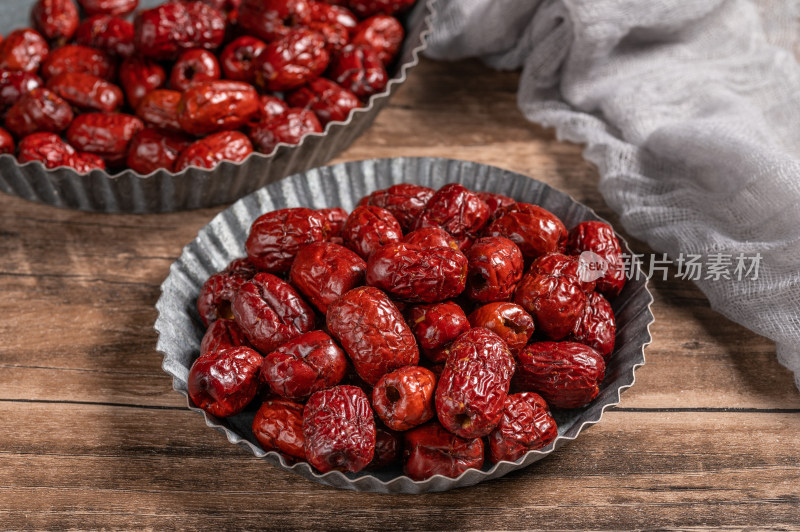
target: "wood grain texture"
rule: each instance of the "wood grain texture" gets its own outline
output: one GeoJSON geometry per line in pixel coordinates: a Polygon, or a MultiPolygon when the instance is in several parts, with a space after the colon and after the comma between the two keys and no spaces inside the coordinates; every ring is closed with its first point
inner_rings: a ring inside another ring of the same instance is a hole
{"type": "MultiPolygon", "coordinates": [[[[265,464],[206,427],[201,417],[185,409],[185,399],[173,391],[155,349],[154,306],[171,263],[219,209],[160,215],[103,215],[61,210],[2,195],[0,201],[0,406],[0,529],[283,529],[495,529],[758,528],[789,529],[800,526],[800,399],[789,372],[776,363],[774,344],[717,315],[693,284],[675,279],[653,281],[654,342],[646,351],[647,364],[637,372],[635,386],[623,394],[622,404],[573,443],[532,467],[475,487],[424,496],[354,494],[320,486],[265,464]]],[[[425,60],[367,133],[336,161],[375,157],[428,155],[467,159],[522,172],[563,190],[613,222],[617,219],[597,193],[597,171],[580,157],[581,147],[557,141],[552,132],[526,122],[515,107],[516,73],[496,73],[473,61],[445,64],[425,60]]],[[[637,253],[651,252],[642,242],[628,240],[637,253]]]]}

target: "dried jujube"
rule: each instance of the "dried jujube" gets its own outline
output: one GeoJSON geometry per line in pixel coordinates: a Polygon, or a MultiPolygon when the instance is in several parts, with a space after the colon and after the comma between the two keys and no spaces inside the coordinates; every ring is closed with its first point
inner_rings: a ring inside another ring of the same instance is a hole
{"type": "MultiPolygon", "coordinates": [[[[566,244],[567,252],[571,254],[581,254],[587,251],[592,252],[604,261],[606,270],[596,282],[596,290],[608,298],[613,299],[622,291],[626,281],[625,268],[622,256],[622,249],[612,227],[606,223],[595,221],[587,221],[579,224],[570,231],[566,244]]],[[[598,262],[597,258],[591,257],[598,262]]]]}
{"type": "Polygon", "coordinates": [[[237,347],[250,347],[249,343],[244,333],[236,322],[232,319],[217,319],[210,324],[201,342],[200,349],[200,354],[202,355],[210,352],[237,347]]]}
{"type": "Polygon", "coordinates": [[[369,400],[362,390],[354,386],[341,385],[317,392],[308,399],[303,412],[303,429],[306,458],[310,464],[323,473],[333,470],[351,472],[357,472],[365,468],[373,459],[376,440],[376,429],[369,400]]]}
{"type": "Polygon", "coordinates": [[[503,237],[484,237],[475,241],[465,253],[468,260],[468,273],[466,285],[466,293],[469,298],[484,303],[510,299],[523,275],[524,262],[522,254],[517,246],[510,240],[503,237]]]}
{"type": "Polygon", "coordinates": [[[605,364],[602,356],[591,347],[575,342],[548,342],[531,343],[517,355],[517,372],[514,377],[514,387],[522,391],[533,391],[542,396],[551,407],[564,408],[580,408],[592,401],[599,394],[599,387],[605,373],[605,364]]]}
{"type": "Polygon", "coordinates": [[[491,432],[499,421],[515,367],[515,363],[512,355],[500,337],[487,329],[473,328],[462,335],[451,344],[445,366],[437,384],[436,395],[436,409],[439,420],[448,431],[465,438],[476,438],[484,436],[491,432]]]}
{"type": "Polygon", "coordinates": [[[426,422],[433,418],[435,411],[433,402],[436,383],[436,376],[429,370],[419,366],[405,366],[382,376],[373,389],[372,404],[375,412],[388,428],[398,431],[404,431],[426,422]]]}
{"type": "Polygon", "coordinates": [[[550,444],[558,435],[557,425],[547,404],[542,397],[535,393],[529,392],[507,395],[501,421],[488,437],[488,454],[491,462],[508,461],[515,461],[531,450],[540,449],[550,444]]]}
{"type": "Polygon", "coordinates": [[[499,236],[507,238],[515,243],[522,253],[526,263],[544,254],[554,252],[560,252],[564,250],[567,233],[565,226],[556,215],[539,206],[526,203],[516,203],[496,211],[495,218],[484,232],[484,236],[499,236]]]}
{"type": "Polygon", "coordinates": [[[365,205],[357,207],[351,213],[342,229],[342,236],[345,246],[356,252],[365,260],[369,258],[370,254],[383,245],[400,242],[403,236],[402,228],[390,211],[378,207],[365,205]]]}
{"type": "Polygon", "coordinates": [[[403,468],[405,474],[413,480],[422,481],[436,475],[454,478],[471,468],[481,469],[484,459],[484,446],[481,438],[462,438],[448,431],[439,422],[432,421],[404,433],[403,468]]]}
{"type": "Polygon", "coordinates": [[[367,284],[379,288],[395,298],[403,301],[432,303],[449,299],[458,296],[464,289],[467,276],[467,258],[460,251],[445,247],[424,248],[411,244],[400,242],[379,247],[371,253],[367,262],[366,277],[367,284]]]}
{"type": "Polygon", "coordinates": [[[509,302],[492,302],[475,309],[468,317],[470,327],[482,327],[490,330],[502,338],[514,356],[527,344],[534,332],[535,326],[533,318],[519,305],[509,302]]]}
{"type": "Polygon", "coordinates": [[[271,274],[262,272],[257,274],[249,281],[240,286],[237,291],[231,308],[235,319],[245,333],[251,344],[262,353],[269,353],[277,347],[302,334],[313,330],[315,323],[314,312],[290,284],[271,274]]]}
{"type": "MultiPolygon", "coordinates": [[[[554,253],[559,257],[543,256],[536,260],[517,286],[514,297],[514,302],[520,305],[531,314],[535,321],[537,329],[553,340],[562,340],[574,330],[583,314],[587,299],[586,293],[578,278],[568,270],[560,267],[568,257],[554,253]]],[[[577,272],[577,259],[570,257],[575,260],[577,272]]]]}
{"type": "Polygon", "coordinates": [[[330,332],[344,348],[352,361],[358,375],[373,387],[383,375],[403,366],[416,364],[419,360],[419,352],[414,336],[406,324],[400,312],[385,293],[374,287],[359,287],[346,292],[342,297],[329,306],[327,314],[327,326],[330,332]]]}
{"type": "Polygon", "coordinates": [[[217,417],[227,417],[241,412],[253,399],[258,391],[259,381],[258,376],[262,358],[260,354],[247,346],[208,352],[196,359],[189,371],[187,382],[189,396],[198,407],[217,417]]]}
{"type": "Polygon", "coordinates": [[[424,209],[428,201],[435,193],[433,189],[419,185],[407,183],[401,183],[387,188],[378,190],[365,197],[359,202],[359,206],[364,205],[376,206],[387,210],[393,214],[405,232],[411,231],[418,217],[424,209]]]}
{"type": "Polygon", "coordinates": [[[366,264],[356,253],[342,246],[329,242],[315,242],[302,247],[297,254],[290,269],[290,279],[293,285],[322,313],[326,313],[329,305],[351,289],[364,284],[366,264]]]}
{"type": "Polygon", "coordinates": [[[607,360],[613,351],[615,343],[616,325],[613,310],[610,304],[600,293],[592,292],[587,295],[587,302],[583,314],[572,333],[573,340],[587,345],[595,349],[607,360]]]}
{"type": "Polygon", "coordinates": [[[261,270],[273,273],[281,273],[289,270],[298,252],[302,246],[312,243],[325,241],[327,237],[326,221],[323,215],[311,209],[299,207],[272,211],[261,216],[252,224],[245,246],[248,256],[253,264],[261,270]]]}
{"type": "Polygon", "coordinates": [[[303,417],[304,405],[290,401],[273,399],[265,401],[258,410],[253,420],[252,429],[254,435],[264,450],[269,451],[278,451],[292,458],[301,460],[305,460],[305,441],[303,431],[303,417]]]}
{"type": "Polygon", "coordinates": [[[489,213],[488,207],[479,197],[476,193],[457,183],[449,183],[438,189],[430,199],[416,221],[415,228],[419,229],[425,227],[437,226],[441,227],[453,236],[460,248],[465,249],[478,234],[488,221],[489,213]]]}
{"type": "Polygon", "coordinates": [[[406,311],[407,321],[424,355],[434,363],[444,362],[448,355],[443,349],[464,333],[470,329],[470,323],[462,308],[457,304],[451,301],[430,304],[412,306],[406,311]]]}
{"type": "Polygon", "coordinates": [[[300,335],[280,345],[272,352],[265,355],[261,370],[262,380],[269,384],[274,393],[291,400],[302,400],[315,392],[338,384],[344,378],[347,368],[347,360],[344,353],[328,334],[315,330],[300,335]]]}

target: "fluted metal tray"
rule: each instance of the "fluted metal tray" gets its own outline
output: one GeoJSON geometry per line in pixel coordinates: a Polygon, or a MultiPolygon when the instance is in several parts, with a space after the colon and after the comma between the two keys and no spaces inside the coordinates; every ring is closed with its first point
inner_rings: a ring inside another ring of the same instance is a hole
{"type": "MultiPolygon", "coordinates": [[[[277,453],[263,451],[250,430],[256,405],[238,415],[223,419],[213,417],[194,406],[187,396],[187,376],[192,363],[197,356],[204,329],[196,309],[196,299],[202,285],[210,275],[222,269],[234,258],[245,256],[244,243],[251,224],[259,215],[274,209],[302,206],[313,208],[340,207],[350,211],[365,194],[403,182],[410,182],[436,188],[450,182],[458,182],[473,190],[499,192],[521,201],[540,205],[559,216],[569,229],[585,220],[601,220],[592,210],[549,186],[525,175],[471,162],[433,158],[395,158],[351,162],[315,169],[288,177],[241,199],[215,217],[184,250],[161,287],[162,294],[157,303],[158,316],[155,327],[159,335],[157,350],[164,355],[162,367],[173,379],[173,388],[187,397],[187,407],[204,416],[207,425],[225,434],[228,439],[272,464],[323,484],[358,491],[414,493],[442,491],[497,478],[538,461],[576,438],[587,427],[600,421],[605,410],[619,403],[621,392],[634,384],[634,371],[644,364],[644,347],[651,342],[649,327],[654,319],[649,307],[653,300],[643,274],[627,282],[623,291],[612,303],[617,322],[616,348],[607,365],[607,373],[599,395],[591,404],[581,409],[554,411],[559,430],[557,439],[545,449],[529,452],[517,462],[487,463],[482,470],[470,469],[454,480],[438,475],[419,483],[404,476],[399,468],[373,473],[344,474],[339,472],[320,474],[305,463],[291,464],[277,453]]],[[[625,242],[620,239],[624,252],[631,252],[625,242]]]]}
{"type": "MultiPolygon", "coordinates": [[[[39,161],[19,164],[12,155],[0,155],[0,191],[30,200],[60,207],[107,213],[144,213],[167,212],[208,207],[229,203],[285,176],[324,164],[345,149],[369,127],[391,96],[406,81],[409,71],[419,63],[419,55],[426,45],[426,39],[431,30],[435,0],[419,0],[413,9],[402,18],[406,31],[406,37],[398,60],[390,72],[390,80],[385,91],[372,96],[366,106],[352,112],[346,122],[330,122],[322,133],[306,135],[298,145],[281,144],[269,155],[254,153],[241,163],[224,162],[210,170],[192,167],[178,173],[159,170],[144,176],[129,169],[112,175],[99,169],[83,175],[68,167],[48,169],[39,161]]],[[[0,35],[6,35],[13,29],[30,25],[29,12],[35,0],[0,0],[0,35]]],[[[162,4],[163,0],[141,0],[140,10],[162,4]]]]}

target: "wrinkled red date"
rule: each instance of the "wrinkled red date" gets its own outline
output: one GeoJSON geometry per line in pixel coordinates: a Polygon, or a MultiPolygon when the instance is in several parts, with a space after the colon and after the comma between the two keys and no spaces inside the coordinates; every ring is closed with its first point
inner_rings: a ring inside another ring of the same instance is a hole
{"type": "Polygon", "coordinates": [[[323,78],[317,78],[287,95],[287,102],[293,107],[305,108],[314,111],[323,126],[332,121],[346,121],[352,110],[361,106],[359,99],[352,93],[330,80],[323,78]]]}
{"type": "Polygon", "coordinates": [[[339,53],[350,41],[350,36],[348,31],[345,27],[338,24],[315,21],[311,21],[308,25],[309,29],[318,33],[322,36],[325,44],[325,48],[332,56],[339,53]]]}
{"type": "Polygon", "coordinates": [[[332,208],[320,209],[317,211],[324,216],[329,226],[328,234],[329,240],[334,241],[333,239],[339,239],[334,243],[341,243],[341,231],[349,215],[345,210],[339,207],[332,208]]]}
{"type": "Polygon", "coordinates": [[[404,237],[403,242],[411,245],[415,245],[424,248],[448,248],[458,250],[459,248],[452,236],[443,229],[438,227],[428,227],[416,230],[409,233],[404,237]]]}
{"type": "Polygon", "coordinates": [[[519,305],[508,302],[492,302],[475,309],[468,317],[470,327],[482,327],[490,330],[498,335],[505,342],[512,354],[516,355],[529,341],[535,329],[534,319],[519,305]]]}
{"type": "Polygon", "coordinates": [[[195,83],[185,91],[178,105],[178,120],[183,130],[194,135],[204,135],[218,131],[237,129],[247,124],[249,120],[259,112],[259,97],[254,87],[246,83],[226,80],[215,80],[195,83]]]}
{"type": "Polygon", "coordinates": [[[402,229],[399,223],[389,211],[378,207],[370,206],[360,206],[353,210],[347,220],[342,230],[342,237],[345,245],[366,260],[372,252],[384,245],[400,242],[403,238],[402,229]]]}
{"type": "Polygon", "coordinates": [[[570,272],[577,271],[577,258],[569,257],[556,253],[552,253],[535,260],[519,284],[514,296],[514,302],[520,305],[532,315],[539,330],[554,340],[561,340],[574,330],[584,311],[587,299],[585,291],[577,277],[570,272]],[[570,266],[569,262],[574,262],[574,267],[570,266]]]}
{"type": "Polygon", "coordinates": [[[79,150],[88,152],[100,156],[108,163],[114,165],[125,161],[130,140],[145,127],[141,120],[134,116],[120,113],[87,113],[76,116],[66,133],[68,141],[79,150]]]}
{"type": "Polygon", "coordinates": [[[248,259],[238,258],[228,264],[225,269],[212,275],[204,282],[197,300],[197,308],[203,324],[207,326],[219,318],[228,319],[233,319],[231,304],[236,293],[243,284],[251,279],[258,272],[248,259]]]}
{"type": "Polygon", "coordinates": [[[371,205],[385,209],[394,215],[405,232],[411,231],[417,219],[425,208],[426,204],[434,194],[434,190],[430,188],[413,184],[402,183],[385,189],[377,190],[361,200],[359,205],[371,205]]]}
{"type": "Polygon", "coordinates": [[[222,70],[226,78],[232,80],[250,83],[254,83],[255,77],[255,60],[264,50],[268,45],[261,40],[251,36],[241,36],[229,43],[223,50],[220,55],[220,61],[222,70]]]}
{"type": "Polygon", "coordinates": [[[550,212],[538,206],[525,203],[516,203],[497,212],[496,219],[486,228],[485,236],[500,236],[508,238],[520,248],[526,263],[544,254],[554,252],[560,252],[564,250],[567,233],[566,229],[560,219],[550,212]]]}
{"type": "Polygon", "coordinates": [[[324,72],[330,60],[330,56],[325,47],[324,37],[320,33],[304,28],[297,28],[291,30],[279,39],[268,44],[255,60],[254,71],[256,84],[263,89],[271,91],[284,91],[299,87],[313,80],[324,72]]]}
{"type": "Polygon", "coordinates": [[[247,136],[238,131],[221,131],[211,134],[194,142],[183,150],[176,161],[174,167],[174,172],[179,172],[191,166],[208,169],[213,168],[224,161],[230,161],[236,163],[243,161],[253,152],[253,146],[247,136]]]}
{"type": "Polygon", "coordinates": [[[328,306],[349,290],[364,284],[366,264],[356,253],[340,245],[328,242],[315,242],[302,247],[297,254],[290,269],[290,279],[293,285],[323,314],[327,312],[328,306]]]}
{"type": "Polygon", "coordinates": [[[225,36],[226,22],[224,16],[218,11],[207,5],[200,2],[181,3],[171,2],[140,12],[135,21],[135,42],[137,50],[145,56],[159,60],[175,59],[182,51],[194,48],[213,50],[221,45],[225,36]]]}
{"type": "Polygon", "coordinates": [[[439,420],[445,428],[454,434],[466,438],[477,438],[489,434],[500,420],[504,403],[515,367],[515,363],[512,355],[501,338],[487,329],[473,328],[454,341],[448,349],[448,357],[436,388],[436,409],[439,420]]]}
{"type": "Polygon", "coordinates": [[[45,88],[39,87],[25,94],[8,110],[5,120],[5,127],[19,138],[37,132],[59,133],[68,127],[73,120],[74,115],[69,104],[56,94],[45,88]]]}
{"type": "Polygon", "coordinates": [[[421,302],[430,303],[442,301],[458,296],[464,289],[467,276],[467,258],[460,251],[445,247],[423,248],[410,244],[400,242],[381,246],[371,253],[367,262],[366,281],[368,285],[377,287],[394,298],[409,302],[421,302]]]}
{"type": "Polygon", "coordinates": [[[79,25],[75,37],[77,44],[95,48],[116,56],[124,58],[132,56],[135,50],[134,37],[134,27],[132,23],[124,19],[114,16],[100,14],[92,16],[85,20],[79,25]]]}
{"type": "Polygon", "coordinates": [[[58,135],[51,133],[42,132],[29,135],[23,138],[20,142],[18,148],[18,162],[23,163],[34,161],[39,161],[45,164],[46,168],[53,168],[61,166],[69,166],[72,159],[76,153],[75,149],[71,146],[63,141],[58,135]]]}
{"type": "Polygon", "coordinates": [[[602,356],[592,348],[582,343],[566,342],[544,342],[532,343],[519,353],[517,371],[514,377],[514,387],[522,391],[532,391],[541,395],[551,407],[562,408],[580,408],[592,401],[599,393],[599,387],[605,375],[605,364],[602,356]]]}
{"type": "Polygon", "coordinates": [[[43,36],[31,28],[13,30],[0,44],[0,69],[4,69],[35,73],[46,59],[49,54],[49,47],[43,36]]]}
{"type": "Polygon", "coordinates": [[[305,441],[303,433],[303,405],[290,401],[273,399],[264,402],[255,415],[252,426],[253,433],[259,443],[265,451],[277,451],[295,459],[305,460],[305,441]]]}
{"type": "Polygon", "coordinates": [[[303,428],[306,458],[310,464],[323,473],[333,470],[355,472],[362,470],[370,463],[374,455],[376,439],[376,431],[372,410],[366,395],[359,387],[342,385],[317,392],[310,397],[303,411],[303,428]]]}
{"type": "Polygon", "coordinates": [[[232,302],[232,312],[235,319],[245,333],[250,343],[262,353],[270,353],[280,345],[314,329],[315,319],[313,310],[300,296],[291,285],[271,274],[262,272],[257,274],[249,281],[239,287],[232,302]]]}
{"type": "Polygon", "coordinates": [[[529,451],[543,448],[552,442],[558,435],[557,426],[544,399],[536,393],[526,392],[507,396],[501,420],[497,427],[488,437],[489,446],[488,451],[489,458],[492,462],[507,461],[516,461],[529,451]]]}
{"type": "Polygon", "coordinates": [[[281,143],[292,145],[298,144],[307,133],[319,133],[323,130],[321,124],[316,116],[312,111],[298,108],[291,108],[278,115],[255,124],[250,130],[250,136],[260,152],[269,154],[281,143]]]}
{"type": "Polygon", "coordinates": [[[275,96],[265,95],[260,95],[259,100],[259,113],[253,120],[255,124],[268,121],[287,112],[289,109],[288,105],[281,99],[275,96]]]}
{"type": "Polygon", "coordinates": [[[348,44],[332,59],[328,73],[331,79],[360,98],[365,99],[374,94],[381,92],[386,88],[388,81],[388,74],[377,52],[372,48],[366,45],[348,44]]]}
{"type": "Polygon", "coordinates": [[[465,253],[468,260],[468,274],[466,286],[466,293],[470,299],[484,303],[489,302],[507,300],[512,296],[519,282],[522,278],[524,265],[522,254],[517,246],[507,238],[501,237],[484,237],[475,241],[465,253]]]}
{"type": "Polygon", "coordinates": [[[273,41],[288,33],[292,27],[307,25],[310,21],[310,8],[308,0],[243,0],[239,9],[239,25],[248,33],[268,42],[273,41]]]}
{"type": "Polygon", "coordinates": [[[186,91],[193,83],[205,81],[212,81],[220,79],[221,75],[221,69],[216,57],[211,52],[201,49],[190,49],[182,53],[176,61],[173,66],[170,74],[169,83],[170,88],[179,91],[186,91]]]}
{"type": "Polygon", "coordinates": [[[137,116],[143,120],[147,125],[172,132],[182,132],[180,123],[178,120],[178,106],[183,95],[178,91],[165,89],[155,89],[145,95],[139,103],[136,109],[137,116]]]}
{"type": "Polygon", "coordinates": [[[600,353],[607,361],[614,349],[616,328],[614,313],[608,301],[600,294],[596,292],[587,294],[587,302],[584,311],[573,332],[572,337],[574,341],[588,345],[600,353]]]}
{"type": "Polygon", "coordinates": [[[358,375],[372,386],[385,374],[406,365],[416,365],[419,360],[418,348],[414,337],[397,308],[383,292],[373,287],[359,287],[347,292],[339,299],[329,306],[327,314],[327,328],[344,348],[352,361],[358,375]]]}
{"type": "Polygon", "coordinates": [[[327,238],[326,220],[323,215],[311,209],[301,207],[276,210],[266,213],[255,220],[251,227],[245,246],[249,259],[261,270],[276,273],[281,273],[289,270],[298,252],[303,246],[316,242],[324,242],[327,238]]]}
{"type": "Polygon", "coordinates": [[[483,191],[477,192],[478,196],[486,203],[489,208],[489,216],[491,221],[495,220],[496,215],[502,212],[505,208],[513,206],[516,202],[515,200],[507,196],[501,194],[483,191]]]}
{"type": "Polygon", "coordinates": [[[115,67],[111,58],[103,51],[86,46],[78,45],[66,45],[52,51],[42,65],[41,71],[44,78],[49,79],[63,73],[77,73],[90,74],[105,79],[113,78],[115,67]]]}
{"type": "Polygon", "coordinates": [[[93,15],[102,14],[119,16],[126,15],[134,11],[138,6],[140,0],[78,0],[88,15],[93,15]]]}
{"type": "Polygon", "coordinates": [[[319,1],[312,1],[309,3],[310,13],[310,19],[315,22],[334,24],[339,25],[345,28],[349,31],[354,31],[359,21],[352,12],[344,7],[331,4],[319,1]]]}
{"type": "Polygon", "coordinates": [[[9,70],[4,69],[0,71],[0,112],[5,112],[7,108],[13,106],[23,95],[36,88],[44,85],[43,81],[34,73],[9,70]]]}
{"type": "Polygon", "coordinates": [[[125,92],[128,102],[132,108],[136,109],[139,104],[146,94],[155,89],[163,86],[166,80],[166,74],[163,68],[156,62],[137,56],[133,56],[124,60],[120,68],[119,81],[125,92]]]}
{"type": "Polygon", "coordinates": [[[471,468],[479,469],[483,466],[484,454],[484,447],[481,438],[465,439],[451,433],[435,420],[404,433],[403,453],[404,473],[414,481],[422,481],[436,475],[454,478],[471,468]]]}
{"type": "Polygon", "coordinates": [[[268,383],[273,392],[287,399],[302,400],[315,392],[339,384],[344,377],[347,369],[347,360],[345,355],[328,334],[315,330],[296,337],[281,345],[274,351],[266,355],[262,364],[261,372],[262,380],[268,383]]]}
{"type": "Polygon", "coordinates": [[[596,281],[596,290],[605,296],[612,299],[619,295],[625,285],[626,279],[621,247],[612,227],[606,223],[594,221],[580,223],[570,231],[566,245],[569,254],[579,254],[586,251],[593,252],[606,262],[607,269],[604,275],[596,281]]]}
{"type": "Polygon", "coordinates": [[[488,220],[489,213],[487,205],[473,192],[456,183],[444,184],[429,200],[417,221],[416,229],[432,226],[440,226],[453,236],[460,244],[463,239],[476,236],[488,220]]]}
{"type": "Polygon", "coordinates": [[[470,324],[464,312],[460,306],[453,302],[448,302],[411,306],[407,311],[407,321],[425,356],[434,363],[446,362],[447,354],[443,349],[457,338],[470,329],[470,324]]]}
{"type": "Polygon", "coordinates": [[[200,356],[191,366],[187,381],[189,396],[197,406],[212,415],[219,417],[228,417],[241,412],[253,399],[257,393],[259,384],[258,375],[262,358],[260,354],[247,347],[240,347],[220,351],[210,352],[200,356]]]}
{"type": "Polygon", "coordinates": [[[375,412],[387,427],[396,431],[404,431],[424,423],[433,418],[435,411],[433,402],[436,385],[436,376],[428,369],[418,366],[405,366],[382,376],[373,389],[372,402],[375,412]]]}
{"type": "Polygon", "coordinates": [[[74,106],[87,110],[110,112],[115,110],[124,103],[124,96],[122,90],[114,84],[108,82],[101,78],[91,74],[74,72],[64,72],[49,79],[46,85],[49,89],[74,106]]]}
{"type": "Polygon", "coordinates": [[[201,355],[211,352],[238,347],[251,347],[243,332],[236,322],[232,319],[217,319],[211,323],[203,337],[200,348],[201,355]]]}
{"type": "Polygon", "coordinates": [[[72,0],[37,0],[31,11],[31,19],[35,28],[47,39],[62,44],[70,40],[76,32],[79,22],[78,8],[72,0]]]}
{"type": "Polygon", "coordinates": [[[79,173],[87,173],[96,169],[105,170],[106,166],[104,160],[98,156],[87,152],[78,152],[70,159],[68,165],[79,173]]]}
{"type": "Polygon", "coordinates": [[[393,60],[397,54],[404,38],[405,34],[402,24],[394,16],[380,15],[376,15],[362,21],[355,29],[352,41],[355,44],[363,44],[369,46],[375,50],[383,64],[388,66],[393,60]]]}
{"type": "Polygon", "coordinates": [[[63,141],[58,135],[51,133],[39,132],[27,136],[20,141],[18,148],[18,161],[22,163],[33,161],[40,161],[48,168],[55,168],[61,166],[68,166],[80,173],[86,173],[95,169],[106,169],[103,161],[94,155],[82,152],[78,152],[71,146],[63,141]]]}

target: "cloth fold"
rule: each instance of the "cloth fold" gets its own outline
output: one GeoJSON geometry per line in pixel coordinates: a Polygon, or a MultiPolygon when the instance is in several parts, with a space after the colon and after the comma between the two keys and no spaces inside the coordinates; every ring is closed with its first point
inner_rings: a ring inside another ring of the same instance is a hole
{"type": "MultiPolygon", "coordinates": [[[[800,389],[800,66],[797,61],[800,3],[777,0],[639,0],[438,0],[438,20],[427,54],[438,59],[480,58],[496,69],[521,69],[518,97],[519,108],[529,120],[556,128],[559,138],[587,145],[583,155],[600,169],[600,191],[609,206],[617,212],[626,231],[673,259],[684,278],[693,279],[719,313],[775,341],[779,361],[795,373],[795,382],[800,389]]],[[[642,260],[645,271],[652,266],[653,257],[642,260]]]]}

